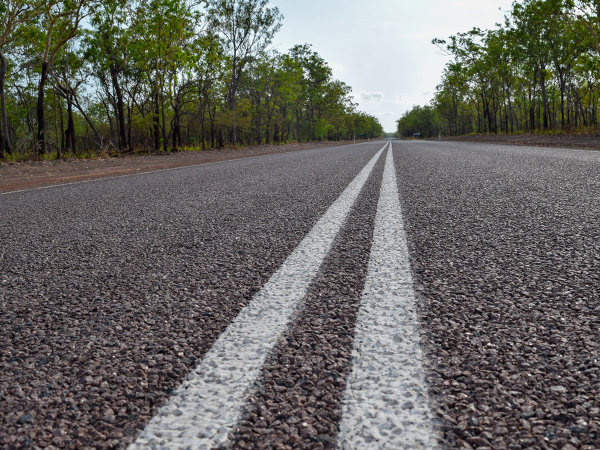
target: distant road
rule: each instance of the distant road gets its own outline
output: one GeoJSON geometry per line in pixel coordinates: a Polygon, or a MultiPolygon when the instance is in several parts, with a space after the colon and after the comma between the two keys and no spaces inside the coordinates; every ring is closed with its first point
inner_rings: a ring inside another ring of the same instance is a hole
{"type": "Polygon", "coordinates": [[[380,141],[339,147],[287,153],[0,195],[0,430],[0,448],[161,448],[445,448],[595,448],[600,446],[600,338],[600,152],[439,142],[380,141]]]}

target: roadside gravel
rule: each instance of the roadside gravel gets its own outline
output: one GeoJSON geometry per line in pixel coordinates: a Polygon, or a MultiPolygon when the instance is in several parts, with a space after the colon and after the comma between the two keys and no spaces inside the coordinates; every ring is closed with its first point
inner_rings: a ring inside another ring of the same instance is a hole
{"type": "Polygon", "coordinates": [[[600,323],[600,157],[597,153],[473,144],[404,142],[397,144],[399,184],[411,250],[412,266],[421,303],[421,318],[430,370],[431,395],[436,401],[447,448],[600,449],[600,341],[597,336],[600,323]]]}
{"type": "MultiPolygon", "coordinates": [[[[311,150],[10,194],[0,195],[0,253],[0,448],[125,448],[194,367],[221,333],[277,269],[382,144],[378,142],[335,149],[311,150]]],[[[395,142],[394,157],[418,303],[430,390],[445,448],[473,449],[600,449],[600,442],[600,156],[597,152],[441,142],[395,142]]],[[[335,444],[357,310],[367,267],[383,161],[379,161],[313,284],[304,307],[262,371],[262,384],[247,409],[230,448],[332,448],[335,444]]]]}
{"type": "Polygon", "coordinates": [[[0,215],[9,219],[0,222],[0,448],[124,448],[138,433],[224,329],[277,268],[382,144],[378,142],[335,149],[313,150],[142,175],[5,195],[0,198],[0,215]]]}

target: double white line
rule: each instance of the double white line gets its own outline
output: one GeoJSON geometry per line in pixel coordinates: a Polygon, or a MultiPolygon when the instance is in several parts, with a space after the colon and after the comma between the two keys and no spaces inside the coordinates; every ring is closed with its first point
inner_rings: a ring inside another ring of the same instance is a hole
{"type": "Polygon", "coordinates": [[[428,449],[437,447],[429,405],[427,388],[422,365],[423,357],[421,351],[417,312],[405,232],[403,222],[391,146],[390,142],[375,220],[373,241],[361,303],[357,320],[353,350],[352,372],[347,382],[338,444],[344,449],[428,449]]]}
{"type": "MultiPolygon", "coordinates": [[[[130,449],[209,449],[222,446],[227,443],[229,434],[238,422],[248,397],[257,386],[257,380],[266,357],[276,344],[305,295],[381,154],[389,145],[385,145],[368,163],[321,218],[290,256],[218,339],[199,365],[187,378],[170,400],[150,422],[130,449]]],[[[384,369],[377,380],[369,379],[371,393],[359,381],[365,377],[361,373],[361,362],[364,352],[372,353],[368,333],[377,332],[362,315],[380,314],[380,311],[364,310],[359,317],[359,329],[365,337],[358,338],[357,342],[366,342],[355,347],[354,371],[349,382],[340,443],[347,448],[367,448],[360,439],[376,423],[369,425],[364,416],[373,416],[371,407],[363,405],[364,400],[376,399],[375,409],[382,409],[383,415],[400,414],[406,410],[405,402],[398,403],[388,390],[413,386],[394,382],[397,372],[387,370],[398,363],[398,358],[389,358],[394,352],[406,350],[398,347],[396,335],[415,332],[418,339],[416,324],[404,330],[382,330],[394,334],[372,344],[393,345],[384,352],[384,363],[374,356],[379,364],[376,370],[384,369]],[[372,394],[383,377],[389,380],[379,384],[385,390],[380,394],[372,394]]],[[[378,226],[384,228],[387,215],[395,209],[400,214],[397,189],[390,185],[395,184],[391,146],[390,142],[376,222],[374,241],[364,299],[368,304],[374,284],[381,283],[377,288],[385,291],[391,287],[392,293],[384,298],[395,298],[399,288],[396,284],[386,285],[393,277],[376,278],[372,276],[372,270],[379,271],[379,259],[373,256],[373,252],[389,251],[387,246],[377,243],[378,239],[394,239],[404,237],[395,232],[390,235],[376,231],[378,226]],[[396,202],[382,199],[393,195],[394,188],[396,202]]],[[[414,406],[410,411],[411,416],[421,411],[427,403],[422,374],[417,368],[420,392],[412,399],[414,406]]],[[[412,351],[399,358],[410,358],[413,366],[420,367],[419,352],[412,351]]],[[[386,448],[387,444],[374,435],[370,442],[380,443],[375,448],[386,448]]],[[[393,321],[415,321],[414,313],[407,318],[397,317],[393,321]]],[[[397,308],[387,309],[387,314],[404,314],[397,308]]],[[[409,277],[405,287],[412,289],[409,277]]],[[[393,271],[397,264],[388,266],[393,271]]],[[[389,259],[398,259],[395,253],[389,259]]],[[[414,448],[407,441],[407,448],[414,448]]],[[[407,274],[403,267],[402,277],[407,274]]]]}

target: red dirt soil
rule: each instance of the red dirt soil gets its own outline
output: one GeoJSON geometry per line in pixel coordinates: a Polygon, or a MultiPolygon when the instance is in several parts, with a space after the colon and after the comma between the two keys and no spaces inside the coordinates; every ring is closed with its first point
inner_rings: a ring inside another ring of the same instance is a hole
{"type": "Polygon", "coordinates": [[[271,154],[345,145],[351,142],[332,142],[301,143],[281,145],[267,145],[248,147],[241,149],[224,149],[201,151],[193,151],[152,155],[141,155],[116,158],[103,158],[80,160],[71,159],[65,160],[41,161],[31,161],[16,163],[6,163],[0,162],[0,192],[7,192],[95,179],[195,165],[271,154]]]}
{"type": "Polygon", "coordinates": [[[488,135],[473,135],[454,137],[446,137],[442,140],[465,142],[497,143],[502,144],[527,146],[548,147],[573,148],[596,150],[600,150],[600,134],[563,134],[555,135],[533,134],[507,135],[497,134],[499,135],[490,134],[488,135]]]}

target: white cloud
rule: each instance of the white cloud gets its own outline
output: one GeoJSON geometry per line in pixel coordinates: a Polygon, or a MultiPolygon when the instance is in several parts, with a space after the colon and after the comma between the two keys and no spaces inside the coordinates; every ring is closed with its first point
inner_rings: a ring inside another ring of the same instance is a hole
{"type": "Polygon", "coordinates": [[[403,104],[407,98],[405,94],[401,93],[397,93],[394,97],[394,101],[392,102],[399,104],[403,104]]]}
{"type": "Polygon", "coordinates": [[[367,102],[379,102],[384,100],[385,96],[382,92],[361,92],[360,95],[360,99],[367,102]]]}

